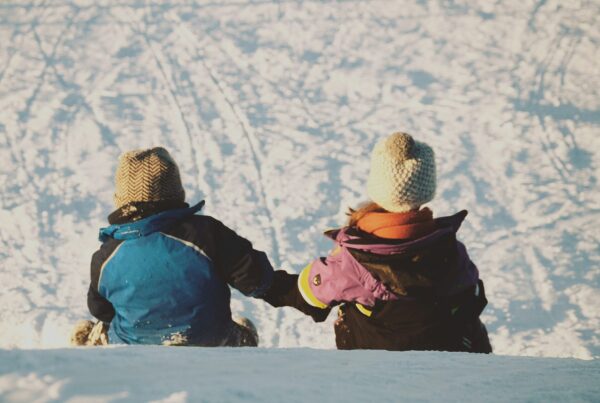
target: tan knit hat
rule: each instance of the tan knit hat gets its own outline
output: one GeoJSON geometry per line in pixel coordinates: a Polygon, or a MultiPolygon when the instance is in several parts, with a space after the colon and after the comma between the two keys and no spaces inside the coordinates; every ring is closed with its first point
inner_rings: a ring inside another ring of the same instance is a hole
{"type": "Polygon", "coordinates": [[[415,141],[411,136],[405,133],[397,132],[379,141],[373,149],[371,157],[371,168],[368,183],[368,194],[371,199],[385,209],[391,212],[406,212],[417,208],[433,199],[436,188],[436,172],[434,152],[427,144],[415,141]]]}
{"type": "Polygon", "coordinates": [[[157,147],[149,149],[129,151],[120,156],[115,180],[116,188],[113,201],[118,209],[132,202],[145,202],[170,200],[183,202],[185,198],[185,192],[183,188],[178,167],[167,150],[161,147],[157,147]]]}

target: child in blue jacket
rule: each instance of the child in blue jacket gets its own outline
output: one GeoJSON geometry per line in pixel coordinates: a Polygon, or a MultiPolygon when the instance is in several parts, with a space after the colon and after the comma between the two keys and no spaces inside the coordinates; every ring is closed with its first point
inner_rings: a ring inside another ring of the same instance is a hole
{"type": "Polygon", "coordinates": [[[72,344],[82,345],[114,343],[219,346],[257,346],[258,334],[249,320],[234,322],[231,317],[229,284],[247,296],[262,298],[279,307],[278,299],[285,298],[287,303],[309,314],[319,312],[302,301],[300,294],[292,295],[297,276],[280,271],[275,273],[265,253],[252,248],[252,244],[211,216],[197,215],[205,202],[190,206],[184,202],[185,196],[177,165],[165,149],[159,147],[128,152],[121,156],[116,175],[115,210],[109,217],[110,226],[100,230],[101,248],[92,256],[88,306],[91,314],[100,321],[95,325],[88,321],[79,324],[72,335],[72,344]]]}

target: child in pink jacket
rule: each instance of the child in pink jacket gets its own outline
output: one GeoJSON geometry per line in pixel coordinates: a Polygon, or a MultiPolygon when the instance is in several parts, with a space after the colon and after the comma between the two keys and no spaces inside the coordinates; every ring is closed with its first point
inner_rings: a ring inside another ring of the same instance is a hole
{"type": "Polygon", "coordinates": [[[433,218],[431,210],[421,207],[433,199],[436,187],[436,171],[433,151],[427,144],[415,141],[409,134],[395,133],[378,142],[373,151],[368,186],[370,201],[357,210],[351,210],[349,224],[343,228],[325,233],[336,243],[333,251],[325,258],[316,259],[303,270],[298,279],[298,288],[304,300],[313,307],[323,309],[324,315],[333,305],[340,305],[339,316],[335,324],[336,344],[339,349],[435,350],[487,353],[492,351],[486,330],[479,317],[487,302],[478,270],[469,257],[464,245],[456,239],[456,234],[468,212],[462,211],[450,217],[433,218]]]}

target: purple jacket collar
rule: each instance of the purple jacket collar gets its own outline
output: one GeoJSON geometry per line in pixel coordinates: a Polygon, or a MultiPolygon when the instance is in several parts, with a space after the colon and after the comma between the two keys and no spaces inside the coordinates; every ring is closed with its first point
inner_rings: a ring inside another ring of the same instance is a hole
{"type": "MultiPolygon", "coordinates": [[[[426,236],[410,241],[403,241],[383,239],[367,234],[351,226],[327,232],[326,235],[334,240],[339,245],[325,258],[316,259],[301,272],[298,282],[300,291],[307,302],[315,307],[324,308],[340,302],[355,302],[367,306],[373,306],[377,300],[389,301],[394,300],[411,300],[415,298],[408,295],[397,295],[388,290],[383,282],[379,280],[361,263],[356,259],[350,250],[357,250],[378,255],[397,255],[413,253],[445,236],[454,235],[461,225],[468,212],[462,211],[453,216],[436,219],[437,230],[426,236]]],[[[439,283],[433,285],[436,295],[454,295],[477,283],[478,279],[478,270],[471,261],[463,244],[456,240],[456,264],[452,264],[447,267],[436,268],[447,272],[439,278],[439,283]]]]}
{"type": "Polygon", "coordinates": [[[459,229],[468,213],[465,209],[451,216],[437,218],[434,220],[438,229],[430,234],[420,238],[408,241],[404,240],[400,241],[380,238],[365,233],[352,227],[345,227],[344,228],[328,231],[324,234],[346,248],[355,249],[372,253],[384,255],[399,254],[408,251],[417,247],[422,247],[434,242],[440,238],[450,233],[456,233],[459,229]]]}

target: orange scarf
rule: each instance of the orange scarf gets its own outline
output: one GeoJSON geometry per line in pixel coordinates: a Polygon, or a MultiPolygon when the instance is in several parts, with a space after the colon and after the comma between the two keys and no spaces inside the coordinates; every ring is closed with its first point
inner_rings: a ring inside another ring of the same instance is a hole
{"type": "Polygon", "coordinates": [[[403,213],[375,212],[368,213],[358,221],[357,226],[363,231],[372,234],[381,238],[392,239],[415,239],[429,234],[435,230],[435,225],[432,212],[429,208],[424,208],[420,210],[403,213]]]}

